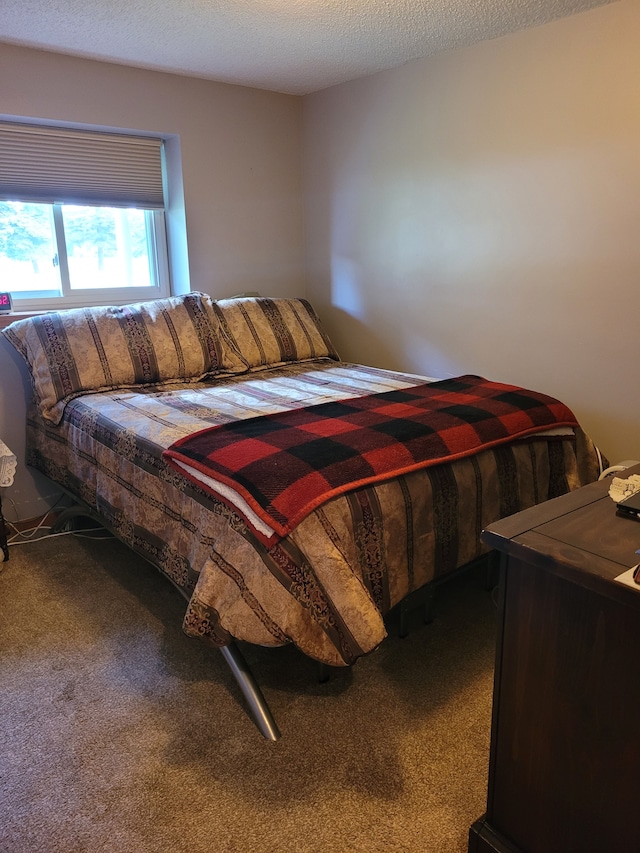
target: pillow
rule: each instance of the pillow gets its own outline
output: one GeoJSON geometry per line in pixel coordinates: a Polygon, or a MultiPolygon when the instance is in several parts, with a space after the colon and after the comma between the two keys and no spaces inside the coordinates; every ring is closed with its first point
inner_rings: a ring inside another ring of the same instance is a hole
{"type": "Polygon", "coordinates": [[[66,402],[84,393],[141,385],[196,381],[208,374],[219,372],[221,359],[220,343],[214,325],[215,319],[207,308],[203,294],[191,293],[185,295],[121,306],[72,309],[38,315],[14,322],[1,331],[24,358],[31,372],[35,395],[41,415],[55,424],[60,423],[66,402]]]}
{"type": "Polygon", "coordinates": [[[241,297],[211,301],[212,312],[217,319],[222,346],[222,368],[233,373],[259,369],[286,363],[325,358],[339,360],[339,356],[321,326],[319,318],[308,301],[298,298],[241,297]]]}

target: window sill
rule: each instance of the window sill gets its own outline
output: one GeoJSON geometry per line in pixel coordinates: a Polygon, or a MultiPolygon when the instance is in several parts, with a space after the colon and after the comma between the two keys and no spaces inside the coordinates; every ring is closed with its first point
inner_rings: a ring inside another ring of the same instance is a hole
{"type": "Polygon", "coordinates": [[[48,313],[44,311],[29,311],[21,312],[16,311],[5,314],[0,314],[0,329],[4,329],[13,322],[22,319],[39,315],[39,314],[48,313]]]}

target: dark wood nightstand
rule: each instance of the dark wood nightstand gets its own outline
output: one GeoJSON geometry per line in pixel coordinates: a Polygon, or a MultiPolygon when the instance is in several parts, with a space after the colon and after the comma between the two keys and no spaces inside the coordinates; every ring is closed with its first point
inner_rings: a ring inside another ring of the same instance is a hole
{"type": "MultiPolygon", "coordinates": [[[[500,618],[497,646],[487,811],[470,829],[468,850],[472,853],[628,853],[640,850],[640,823],[636,814],[640,784],[640,587],[626,585],[614,579],[640,561],[640,522],[617,517],[615,503],[607,496],[611,480],[604,480],[492,524],[481,538],[501,553],[500,618]]],[[[620,475],[640,474],[640,465],[620,475]]]]}

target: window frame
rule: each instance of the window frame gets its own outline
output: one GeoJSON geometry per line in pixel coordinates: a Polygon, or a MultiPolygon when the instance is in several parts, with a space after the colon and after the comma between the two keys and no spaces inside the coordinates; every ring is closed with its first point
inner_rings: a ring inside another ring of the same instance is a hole
{"type": "Polygon", "coordinates": [[[53,212],[52,235],[58,255],[61,289],[58,295],[25,297],[22,290],[12,291],[8,281],[4,287],[12,294],[13,313],[29,313],[99,305],[120,305],[170,296],[172,289],[167,229],[165,139],[159,135],[130,131],[89,128],[39,123],[0,117],[0,133],[4,134],[0,151],[0,167],[5,163],[8,180],[3,187],[0,173],[0,200],[51,205],[53,212]],[[144,210],[147,221],[147,237],[152,283],[148,286],[81,288],[70,286],[62,208],[65,203],[89,207],[120,207],[144,210]],[[18,143],[26,140],[28,144],[23,163],[13,173],[12,133],[18,143]],[[73,151],[78,150],[80,169],[76,176],[72,157],[65,162],[68,140],[73,151]],[[100,174],[94,188],[91,184],[92,168],[99,170],[104,163],[105,174],[100,174]],[[41,140],[43,147],[42,164],[38,160],[38,149],[31,150],[32,141],[37,146],[41,140]],[[31,161],[40,168],[34,185],[30,168],[31,161]],[[70,175],[69,190],[64,187],[64,173],[70,175]],[[115,164],[115,185],[109,184],[115,164]],[[48,155],[52,165],[51,173],[47,170],[48,155]],[[47,150],[48,140],[52,140],[53,150],[47,150]],[[92,144],[97,141],[98,149],[93,153],[92,144]],[[127,150],[133,159],[130,163],[126,159],[127,150]],[[21,190],[21,175],[25,177],[21,190]],[[77,178],[81,183],[73,188],[77,178]]]}
{"type": "MultiPolygon", "coordinates": [[[[152,278],[155,283],[148,286],[132,286],[89,288],[70,287],[70,282],[61,204],[53,203],[53,209],[55,249],[58,255],[61,289],[59,295],[41,296],[23,296],[24,291],[11,290],[10,285],[6,288],[12,295],[13,311],[22,313],[31,311],[36,312],[72,308],[109,305],[120,305],[145,301],[170,296],[171,290],[165,211],[158,209],[145,209],[145,216],[151,220],[151,226],[148,230],[150,261],[153,266],[152,278]]],[[[22,201],[15,198],[11,201],[22,201]]]]}

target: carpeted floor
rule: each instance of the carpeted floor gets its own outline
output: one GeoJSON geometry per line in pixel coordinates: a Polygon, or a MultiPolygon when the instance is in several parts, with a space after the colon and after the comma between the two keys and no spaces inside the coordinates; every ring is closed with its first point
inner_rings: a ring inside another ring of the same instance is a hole
{"type": "Polygon", "coordinates": [[[350,853],[463,853],[470,824],[485,810],[496,613],[480,574],[461,575],[439,591],[432,625],[421,625],[418,612],[410,636],[400,640],[391,614],[388,641],[350,670],[335,670],[329,683],[319,684],[315,664],[290,647],[275,650],[241,646],[283,733],[273,744],[259,735],[220,653],[181,633],[183,598],[155,570],[116,541],[95,541],[68,536],[12,548],[9,562],[0,566],[0,852],[5,853],[209,853],[350,853]]]}

